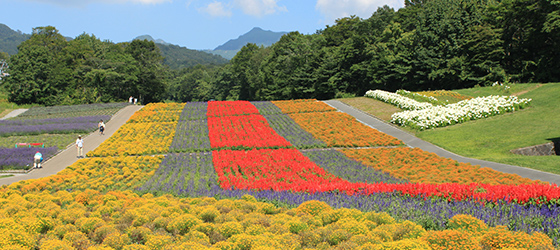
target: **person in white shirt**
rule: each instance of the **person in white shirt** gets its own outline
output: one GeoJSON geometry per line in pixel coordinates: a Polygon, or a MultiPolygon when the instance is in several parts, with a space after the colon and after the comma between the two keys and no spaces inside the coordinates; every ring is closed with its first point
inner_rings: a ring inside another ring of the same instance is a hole
{"type": "Polygon", "coordinates": [[[102,135],[104,134],[105,125],[103,121],[104,120],[100,120],[99,124],[98,125],[99,131],[101,136],[102,135]]]}
{"type": "Polygon", "coordinates": [[[41,154],[38,150],[34,156],[34,168],[42,168],[41,164],[43,160],[42,154],[41,154]]]}
{"type": "Polygon", "coordinates": [[[81,137],[81,135],[79,135],[77,140],[76,141],[77,154],[77,158],[84,158],[83,153],[83,141],[81,137]]]}

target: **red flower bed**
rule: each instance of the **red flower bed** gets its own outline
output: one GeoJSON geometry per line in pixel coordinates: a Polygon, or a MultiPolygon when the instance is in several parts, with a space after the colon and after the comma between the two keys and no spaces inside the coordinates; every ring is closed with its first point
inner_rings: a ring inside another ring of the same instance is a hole
{"type": "Polygon", "coordinates": [[[318,166],[296,149],[254,149],[256,150],[242,151],[223,150],[213,152],[213,162],[219,181],[221,187],[225,189],[235,188],[236,189],[269,190],[269,189],[277,191],[289,190],[299,192],[320,192],[331,191],[340,187],[350,184],[349,182],[340,178],[334,176],[318,166]]]}
{"type": "Polygon", "coordinates": [[[225,189],[273,190],[277,191],[290,190],[296,192],[307,192],[311,193],[335,191],[352,195],[356,194],[367,195],[383,192],[398,192],[404,195],[428,197],[438,197],[450,200],[475,200],[483,202],[495,202],[499,200],[524,204],[529,202],[538,203],[558,202],[560,197],[560,188],[555,185],[538,184],[520,185],[495,185],[474,183],[470,184],[458,184],[454,183],[436,184],[417,183],[403,184],[395,184],[377,183],[373,184],[357,183],[351,183],[346,180],[336,177],[321,168],[295,149],[256,149],[247,151],[239,151],[225,150],[213,152],[213,162],[221,187],[225,189]]]}
{"type": "Polygon", "coordinates": [[[269,125],[266,119],[260,115],[245,115],[243,116],[209,117],[208,121],[209,137],[212,148],[235,147],[275,147],[279,146],[284,147],[292,146],[286,139],[276,133],[269,125]]]}
{"type": "Polygon", "coordinates": [[[259,114],[258,109],[254,105],[247,101],[208,101],[207,116],[210,117],[235,116],[242,115],[255,114],[259,114]]]}

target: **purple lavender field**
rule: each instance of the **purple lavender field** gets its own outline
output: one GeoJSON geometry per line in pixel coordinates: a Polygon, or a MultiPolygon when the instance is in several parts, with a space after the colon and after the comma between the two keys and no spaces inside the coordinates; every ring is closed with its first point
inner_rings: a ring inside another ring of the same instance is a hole
{"type": "Polygon", "coordinates": [[[43,156],[44,161],[45,161],[57,153],[58,150],[57,147],[37,148],[19,147],[21,148],[0,148],[0,169],[4,170],[7,169],[23,169],[27,170],[33,167],[33,157],[38,150],[43,156]]]}
{"type": "Polygon", "coordinates": [[[105,115],[103,116],[90,116],[80,117],[58,118],[42,119],[10,120],[4,120],[0,121],[0,136],[4,137],[16,135],[34,135],[48,133],[54,134],[77,133],[88,133],[97,129],[97,125],[100,120],[108,121],[111,116],[105,115]]]}

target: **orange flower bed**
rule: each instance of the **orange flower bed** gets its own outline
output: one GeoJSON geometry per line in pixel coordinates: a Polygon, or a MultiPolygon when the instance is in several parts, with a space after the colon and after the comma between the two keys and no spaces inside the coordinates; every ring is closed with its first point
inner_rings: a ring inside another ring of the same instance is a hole
{"type": "Polygon", "coordinates": [[[270,101],[280,108],[282,112],[287,114],[296,113],[321,112],[332,111],[336,111],[336,109],[323,102],[318,101],[315,99],[302,99],[298,100],[274,101],[270,101]]]}
{"type": "Polygon", "coordinates": [[[381,146],[402,145],[403,143],[398,139],[367,126],[359,122],[351,116],[345,113],[339,112],[319,112],[315,113],[306,113],[290,114],[290,117],[304,129],[309,132],[314,136],[327,144],[327,146],[336,147],[356,147],[381,146]]]}
{"type": "Polygon", "coordinates": [[[473,183],[492,184],[500,184],[513,185],[539,183],[535,181],[512,174],[503,173],[489,168],[483,168],[466,163],[460,163],[452,159],[441,157],[433,153],[427,152],[417,148],[402,147],[390,149],[386,148],[364,149],[345,149],[341,151],[349,157],[360,161],[364,164],[380,170],[385,171],[396,177],[407,179],[413,183],[424,183],[437,184],[450,183],[469,184],[473,183]]]}

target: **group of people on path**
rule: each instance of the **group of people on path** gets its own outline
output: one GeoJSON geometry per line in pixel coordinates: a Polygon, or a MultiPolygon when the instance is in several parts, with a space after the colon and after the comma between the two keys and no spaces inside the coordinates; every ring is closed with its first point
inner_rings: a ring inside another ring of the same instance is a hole
{"type": "Polygon", "coordinates": [[[137,103],[137,98],[133,98],[131,95],[129,98],[129,103],[132,104],[136,105],[137,103]]]}

